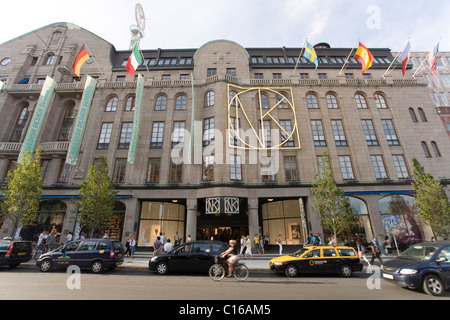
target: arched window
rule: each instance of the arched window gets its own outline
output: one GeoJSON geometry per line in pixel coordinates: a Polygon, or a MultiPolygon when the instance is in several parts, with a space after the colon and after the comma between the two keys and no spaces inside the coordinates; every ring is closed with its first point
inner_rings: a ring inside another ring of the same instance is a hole
{"type": "Polygon", "coordinates": [[[378,93],[377,92],[374,96],[374,98],[376,105],[378,109],[387,109],[388,107],[386,103],[386,100],[384,96],[378,93]]]}
{"type": "Polygon", "coordinates": [[[310,93],[306,95],[307,103],[308,110],[309,109],[318,109],[319,107],[317,97],[315,94],[310,93]]]}
{"type": "Polygon", "coordinates": [[[287,109],[289,107],[288,102],[286,99],[288,96],[288,94],[284,92],[279,92],[282,94],[277,94],[277,98],[278,108],[285,109],[287,109]]]}
{"type": "Polygon", "coordinates": [[[436,157],[441,157],[441,154],[437,144],[435,141],[432,141],[431,144],[436,157]]]}
{"type": "Polygon", "coordinates": [[[269,107],[269,100],[267,95],[262,93],[258,96],[257,97],[257,108],[268,109],[269,107]]]}
{"type": "Polygon", "coordinates": [[[125,107],[125,111],[134,111],[135,105],[135,96],[133,95],[131,96],[129,96],[126,101],[125,107]]]}
{"type": "Polygon", "coordinates": [[[181,94],[177,96],[176,101],[176,110],[186,110],[187,101],[187,97],[183,94],[181,94]]]}
{"type": "Polygon", "coordinates": [[[60,131],[58,140],[61,141],[68,141],[73,123],[75,118],[76,113],[75,112],[75,103],[71,103],[66,109],[60,131]]]}
{"type": "Polygon", "coordinates": [[[48,53],[46,57],[45,64],[46,65],[53,65],[55,63],[56,57],[54,53],[52,52],[50,53],[48,53]]]}
{"type": "Polygon", "coordinates": [[[28,105],[23,107],[16,122],[12,135],[10,139],[10,142],[20,142],[22,134],[27,122],[28,118],[28,105]]]}
{"type": "Polygon", "coordinates": [[[431,154],[426,142],[422,141],[421,143],[424,153],[427,158],[431,158],[431,154]]]}
{"type": "Polygon", "coordinates": [[[427,118],[425,114],[423,109],[422,108],[418,108],[418,112],[422,122],[427,122],[427,118]]]}
{"type": "Polygon", "coordinates": [[[157,97],[156,102],[155,110],[158,111],[164,111],[166,110],[167,102],[167,97],[163,95],[161,95],[157,97]]]}
{"type": "Polygon", "coordinates": [[[357,93],[355,94],[355,98],[356,104],[358,109],[364,109],[368,108],[367,103],[365,96],[359,93],[357,93]]]}
{"type": "Polygon", "coordinates": [[[215,95],[214,91],[208,91],[205,96],[205,107],[209,107],[214,106],[215,102],[215,95]]]}
{"type": "Polygon", "coordinates": [[[106,106],[105,111],[110,112],[115,112],[117,108],[118,102],[118,98],[115,96],[108,98],[106,106]]]}
{"type": "Polygon", "coordinates": [[[412,119],[413,122],[418,122],[418,121],[417,117],[413,108],[409,108],[410,115],[412,119]]]}
{"type": "Polygon", "coordinates": [[[238,94],[234,91],[229,91],[229,101],[230,105],[235,107],[239,105],[236,99],[232,99],[238,94]]]}
{"type": "Polygon", "coordinates": [[[330,93],[326,95],[326,97],[327,105],[329,109],[337,109],[339,108],[336,96],[334,94],[330,93]]]}

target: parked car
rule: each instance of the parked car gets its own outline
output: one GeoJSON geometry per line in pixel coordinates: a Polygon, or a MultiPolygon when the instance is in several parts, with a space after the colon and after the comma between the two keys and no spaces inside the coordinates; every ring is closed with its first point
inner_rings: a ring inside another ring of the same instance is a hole
{"type": "Polygon", "coordinates": [[[115,269],[118,265],[122,264],[124,260],[123,256],[124,252],[122,244],[118,240],[108,239],[84,239],[86,240],[75,241],[67,244],[55,250],[46,253],[40,256],[37,261],[36,264],[42,272],[47,272],[54,269],[66,268],[73,265],[80,267],[80,269],[89,269],[95,273],[99,273],[105,269],[115,269]]]}
{"type": "Polygon", "coordinates": [[[12,267],[16,267],[21,263],[29,262],[32,258],[32,250],[33,252],[32,242],[28,241],[0,240],[0,265],[7,265],[12,268],[12,267]]]}
{"type": "Polygon", "coordinates": [[[195,241],[182,244],[176,247],[172,250],[170,252],[154,256],[149,262],[149,270],[154,271],[161,275],[166,274],[169,272],[203,272],[207,273],[211,265],[214,265],[214,257],[227,250],[228,246],[226,243],[218,241],[195,241]]]}
{"type": "Polygon", "coordinates": [[[444,295],[446,290],[450,289],[450,242],[423,242],[425,243],[414,244],[397,257],[389,261],[385,262],[382,266],[382,270],[383,278],[388,281],[402,286],[408,288],[422,289],[428,294],[436,296],[444,295]]]}
{"type": "Polygon", "coordinates": [[[271,260],[269,266],[272,271],[285,273],[284,274],[289,277],[294,277],[300,274],[313,273],[338,273],[342,276],[349,277],[355,272],[362,271],[363,266],[354,248],[341,246],[307,246],[293,253],[295,254],[278,257],[271,260]]]}

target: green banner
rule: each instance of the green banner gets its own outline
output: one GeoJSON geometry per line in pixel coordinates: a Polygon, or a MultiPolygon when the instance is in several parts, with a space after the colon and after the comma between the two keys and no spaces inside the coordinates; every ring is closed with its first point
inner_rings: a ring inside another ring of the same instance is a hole
{"type": "Polygon", "coordinates": [[[88,76],[79,108],[71,137],[71,141],[70,142],[66,160],[66,163],[72,165],[76,165],[81,147],[81,146],[90,109],[95,91],[97,82],[96,80],[89,76],[88,76]]]}
{"type": "Polygon", "coordinates": [[[136,148],[139,129],[140,112],[143,93],[145,80],[143,76],[140,73],[138,77],[136,96],[135,100],[134,115],[134,120],[132,134],[129,148],[128,157],[128,161],[130,164],[134,164],[135,150],[136,148]]]}
{"type": "Polygon", "coordinates": [[[28,129],[19,156],[18,163],[21,163],[24,153],[29,151],[34,152],[36,148],[38,139],[42,129],[43,124],[45,120],[46,114],[54,92],[56,85],[56,81],[50,77],[47,76],[42,88],[40,96],[38,102],[36,106],[28,129]]]}

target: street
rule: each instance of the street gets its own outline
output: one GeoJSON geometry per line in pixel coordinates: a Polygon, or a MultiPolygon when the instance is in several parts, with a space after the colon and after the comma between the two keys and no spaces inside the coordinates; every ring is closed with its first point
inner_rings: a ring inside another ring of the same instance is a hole
{"type": "Polygon", "coordinates": [[[49,273],[41,273],[35,266],[18,266],[16,269],[0,268],[0,300],[67,300],[187,300],[223,300],[227,301],[244,300],[250,300],[266,302],[270,300],[371,300],[450,300],[450,291],[442,298],[431,297],[419,291],[405,289],[378,279],[374,279],[372,275],[365,272],[357,273],[351,278],[344,278],[334,275],[288,278],[282,275],[274,274],[269,271],[251,271],[249,278],[244,282],[239,282],[234,279],[224,279],[217,283],[213,281],[205,274],[172,274],[165,276],[161,276],[144,269],[131,269],[118,267],[115,271],[108,271],[101,274],[93,274],[88,271],[81,271],[81,274],[70,274],[63,271],[57,271],[49,273]],[[368,284],[375,289],[369,289],[368,284]]]}

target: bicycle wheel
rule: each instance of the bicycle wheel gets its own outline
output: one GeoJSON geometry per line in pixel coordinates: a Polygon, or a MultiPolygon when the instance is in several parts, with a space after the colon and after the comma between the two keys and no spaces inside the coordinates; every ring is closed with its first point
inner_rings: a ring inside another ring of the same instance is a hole
{"type": "Polygon", "coordinates": [[[249,270],[247,266],[243,264],[237,264],[234,268],[234,276],[236,280],[240,281],[244,281],[248,278],[249,274],[249,270]]]}
{"type": "Polygon", "coordinates": [[[209,271],[209,275],[211,279],[215,281],[219,281],[223,279],[225,275],[225,269],[222,265],[218,264],[214,264],[210,267],[209,271]]]}

